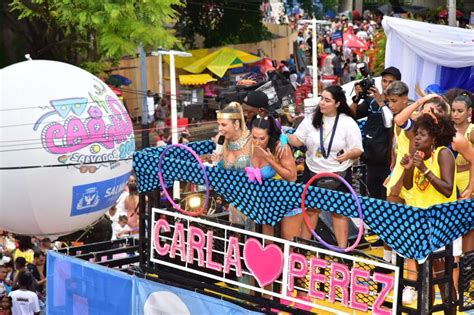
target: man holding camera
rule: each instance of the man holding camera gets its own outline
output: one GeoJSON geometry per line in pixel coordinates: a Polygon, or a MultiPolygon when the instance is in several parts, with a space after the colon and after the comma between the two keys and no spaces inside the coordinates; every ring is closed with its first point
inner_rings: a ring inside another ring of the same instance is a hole
{"type": "Polygon", "coordinates": [[[390,171],[391,150],[390,150],[392,134],[391,128],[393,115],[388,107],[388,103],[385,98],[385,91],[392,82],[401,80],[401,74],[398,68],[392,67],[388,67],[381,73],[382,77],[381,83],[382,89],[382,93],[376,88],[373,80],[367,77],[359,82],[355,84],[355,95],[351,106],[351,110],[358,119],[368,117],[363,130],[363,142],[364,152],[361,158],[363,162],[367,165],[367,187],[371,197],[386,200],[386,190],[383,183],[390,171]]]}

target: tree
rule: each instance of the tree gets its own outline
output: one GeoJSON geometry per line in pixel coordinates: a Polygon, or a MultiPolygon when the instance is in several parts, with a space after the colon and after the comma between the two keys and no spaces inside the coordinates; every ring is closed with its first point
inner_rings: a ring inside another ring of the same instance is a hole
{"type": "Polygon", "coordinates": [[[188,0],[185,6],[178,8],[179,16],[176,25],[178,35],[182,37],[184,42],[188,47],[193,48],[196,46],[195,39],[195,35],[199,35],[203,37],[205,47],[213,47],[240,43],[255,42],[271,38],[271,34],[262,23],[263,16],[260,7],[261,1],[254,0],[250,1],[214,0],[188,0]]]}
{"type": "Polygon", "coordinates": [[[311,0],[293,0],[287,2],[287,7],[291,10],[294,6],[295,2],[298,3],[301,8],[304,12],[309,14],[309,16],[313,16],[313,13],[315,18],[319,19],[323,18],[323,13],[329,10],[334,12],[338,11],[339,0],[317,0],[319,1],[311,0]]]}
{"type": "Polygon", "coordinates": [[[173,6],[182,6],[181,0],[150,0],[146,1],[128,0],[117,1],[108,0],[12,0],[9,5],[10,12],[6,14],[10,28],[17,34],[23,34],[26,52],[30,53],[33,59],[51,59],[66,62],[80,66],[96,73],[125,55],[135,54],[141,44],[146,50],[161,47],[170,48],[179,43],[167,26],[172,22],[176,12],[173,6]]]}

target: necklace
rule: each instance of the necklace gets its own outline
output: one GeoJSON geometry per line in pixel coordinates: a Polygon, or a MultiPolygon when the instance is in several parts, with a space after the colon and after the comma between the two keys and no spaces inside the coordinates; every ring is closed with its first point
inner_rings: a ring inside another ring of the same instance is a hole
{"type": "MultiPolygon", "coordinates": [[[[424,191],[429,187],[430,183],[430,182],[425,174],[420,171],[416,167],[415,171],[414,182],[416,186],[420,191],[424,191]]],[[[433,163],[434,157],[434,151],[433,151],[430,158],[431,160],[429,167],[426,168],[431,169],[433,163]]]]}
{"type": "Polygon", "coordinates": [[[321,125],[320,132],[320,146],[315,155],[319,158],[324,157],[322,158],[327,159],[329,157],[332,146],[333,141],[339,118],[339,114],[337,114],[335,120],[334,124],[332,128],[324,138],[323,140],[324,127],[323,129],[324,124],[324,120],[321,125]],[[331,135],[327,150],[325,149],[324,144],[326,140],[327,136],[329,136],[330,133],[331,135]]]}
{"type": "Polygon", "coordinates": [[[250,134],[248,132],[244,132],[243,134],[238,140],[234,141],[229,141],[227,144],[227,149],[230,151],[238,151],[242,149],[248,142],[250,138],[250,134]]]}

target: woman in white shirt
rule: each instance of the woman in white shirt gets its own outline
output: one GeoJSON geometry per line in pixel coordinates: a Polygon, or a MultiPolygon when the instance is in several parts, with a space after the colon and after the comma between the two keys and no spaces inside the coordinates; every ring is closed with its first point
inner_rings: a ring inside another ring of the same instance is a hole
{"type": "MultiPolygon", "coordinates": [[[[302,179],[305,184],[316,174],[324,172],[338,173],[351,184],[352,178],[352,167],[354,160],[358,159],[363,153],[362,138],[360,130],[347,104],[345,94],[340,86],[329,86],[322,93],[320,104],[315,112],[305,118],[293,135],[288,135],[288,142],[292,145],[298,147],[305,145],[307,148],[304,173],[302,179]]],[[[348,226],[349,218],[341,215],[332,214],[335,236],[339,247],[346,248],[348,239],[348,226]]],[[[323,178],[320,180],[313,182],[314,186],[345,192],[349,192],[345,185],[330,178],[323,178]]],[[[313,230],[316,226],[319,217],[320,209],[307,209],[313,230]]],[[[302,236],[306,239],[311,239],[311,233],[306,227],[302,227],[302,236]]]]}

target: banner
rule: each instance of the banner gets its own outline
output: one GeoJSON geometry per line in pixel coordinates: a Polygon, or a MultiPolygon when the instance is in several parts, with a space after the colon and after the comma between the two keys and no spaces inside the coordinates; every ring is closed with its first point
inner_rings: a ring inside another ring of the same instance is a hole
{"type": "MultiPolygon", "coordinates": [[[[363,212],[364,222],[386,243],[400,254],[408,258],[423,260],[432,252],[450,243],[474,228],[474,200],[465,200],[432,206],[427,209],[420,209],[405,205],[366,197],[360,197],[363,212]]],[[[301,196],[304,186],[303,184],[271,179],[265,180],[260,184],[252,181],[242,172],[215,167],[205,167],[212,189],[258,224],[266,224],[275,225],[289,212],[301,206],[301,196]]],[[[196,163],[192,154],[182,149],[175,148],[168,151],[163,162],[163,176],[169,185],[175,180],[191,182],[200,185],[204,184],[204,177],[200,165],[196,163]]],[[[350,217],[358,217],[357,207],[351,194],[314,187],[309,187],[306,203],[307,207],[316,208],[350,217]]],[[[158,158],[165,148],[161,148],[149,148],[134,153],[133,163],[140,191],[152,191],[159,188],[158,173],[158,158]]],[[[212,153],[215,145],[212,141],[191,142],[188,146],[200,155],[212,153]]]]}
{"type": "Polygon", "coordinates": [[[202,219],[160,209],[153,208],[152,213],[152,226],[150,256],[151,262],[209,278],[216,281],[239,287],[242,292],[257,292],[277,298],[288,303],[297,303],[321,311],[342,314],[336,308],[330,305],[336,303],[348,310],[369,311],[379,314],[396,314],[397,296],[398,285],[399,267],[355,256],[351,256],[281,239],[202,219]],[[306,293],[309,299],[303,300],[295,296],[296,291],[306,293]],[[389,299],[395,307],[389,309],[381,305],[389,299]],[[375,267],[384,270],[389,274],[374,272],[375,267]],[[272,288],[282,288],[277,291],[272,288]],[[323,302],[331,303],[325,306],[323,302]]]}
{"type": "Polygon", "coordinates": [[[53,251],[48,251],[47,258],[47,311],[48,315],[65,314],[97,315],[108,314],[120,315],[141,314],[149,315],[158,314],[166,315],[205,314],[230,314],[234,315],[259,314],[223,300],[198,293],[143,279],[112,269],[60,254],[53,251]]]}

